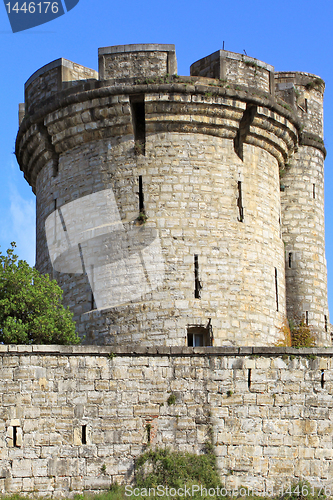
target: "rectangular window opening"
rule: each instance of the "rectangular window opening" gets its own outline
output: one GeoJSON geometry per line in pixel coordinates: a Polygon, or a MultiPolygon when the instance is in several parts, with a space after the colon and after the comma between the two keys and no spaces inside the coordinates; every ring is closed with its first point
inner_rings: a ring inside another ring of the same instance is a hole
{"type": "Polygon", "coordinates": [[[145,213],[144,203],[144,199],[143,188],[142,176],[140,174],[139,179],[139,194],[138,192],[139,198],[139,213],[145,213]]]}
{"type": "Polygon", "coordinates": [[[201,291],[202,287],[201,283],[199,279],[199,267],[198,256],[196,253],[194,256],[194,268],[195,286],[194,295],[196,299],[200,299],[201,297],[201,291]]]}
{"type": "Polygon", "coordinates": [[[313,185],[313,199],[315,199],[316,195],[316,188],[315,190],[316,187],[314,183],[313,185]]]}
{"type": "Polygon", "coordinates": [[[321,388],[323,389],[325,384],[324,371],[325,370],[321,370],[321,388]]]}
{"type": "Polygon", "coordinates": [[[81,441],[83,445],[87,444],[87,427],[86,425],[82,425],[82,430],[81,441]]]}
{"type": "Polygon", "coordinates": [[[54,210],[57,210],[57,200],[55,197],[54,202],[54,210]]]}
{"type": "Polygon", "coordinates": [[[132,116],[132,120],[134,136],[134,147],[136,155],[145,155],[146,134],[145,125],[145,108],[144,95],[143,94],[139,95],[135,95],[130,97],[130,101],[132,116]]]}
{"type": "Polygon", "coordinates": [[[275,285],[276,301],[276,310],[279,311],[279,305],[278,288],[278,279],[277,268],[275,268],[275,285]]]}
{"type": "Polygon", "coordinates": [[[244,220],[244,212],[242,202],[242,182],[240,181],[238,181],[238,195],[237,204],[239,211],[239,215],[238,220],[239,222],[243,222],[244,220]]]}
{"type": "Polygon", "coordinates": [[[293,267],[292,266],[292,252],[289,252],[288,261],[289,268],[293,267]]]}
{"type": "Polygon", "coordinates": [[[329,331],[328,330],[328,322],[327,315],[324,315],[325,328],[325,332],[329,331]]]}
{"type": "Polygon", "coordinates": [[[204,347],[212,345],[211,344],[211,342],[210,327],[198,326],[196,327],[188,327],[187,341],[187,345],[190,347],[204,347]]]}
{"type": "Polygon", "coordinates": [[[307,310],[305,316],[306,325],[308,326],[309,324],[309,315],[307,310]]]}

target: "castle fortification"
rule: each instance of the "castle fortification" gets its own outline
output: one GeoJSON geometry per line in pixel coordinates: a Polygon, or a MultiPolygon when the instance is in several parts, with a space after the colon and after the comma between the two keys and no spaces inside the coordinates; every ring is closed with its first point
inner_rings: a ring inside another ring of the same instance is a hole
{"type": "Polygon", "coordinates": [[[15,148],[19,164],[37,197],[37,268],[58,280],[87,345],[79,346],[0,346],[1,413],[0,462],[0,491],[58,496],[109,488],[114,481],[130,483],[133,479],[135,459],[150,445],[202,453],[208,437],[212,437],[222,482],[229,493],[242,486],[270,495],[281,495],[280,488],[305,479],[329,496],[332,491],[333,367],[327,303],[324,234],[323,166],[324,158],[322,107],[324,84],[319,77],[306,73],[276,73],[271,65],[242,55],[221,50],[191,65],[191,76],[177,76],[174,45],[150,45],[111,46],[99,50],[99,73],[61,58],[34,72],[25,85],[25,104],[20,106],[20,127],[15,148]],[[273,346],[282,339],[281,327],[286,318],[302,318],[317,332],[317,344],[326,348],[300,349],[273,346]]]}
{"type": "Polygon", "coordinates": [[[190,77],[178,76],[174,45],[151,44],[99,48],[99,73],[60,58],[31,75],[25,86],[25,106],[16,144],[18,162],[37,197],[37,269],[55,277],[64,291],[64,301],[74,313],[79,332],[88,344],[166,346],[206,345],[225,346],[272,346],[281,340],[281,327],[286,317],[304,319],[317,333],[317,345],[330,345],[324,234],[324,209],[323,80],[308,73],[275,73],[273,67],[250,57],[221,50],[192,64],[190,77]]]}

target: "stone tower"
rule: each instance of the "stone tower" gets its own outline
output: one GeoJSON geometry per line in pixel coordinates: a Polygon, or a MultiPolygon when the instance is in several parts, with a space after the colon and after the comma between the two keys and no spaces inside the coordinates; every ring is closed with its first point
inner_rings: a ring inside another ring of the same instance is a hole
{"type": "Polygon", "coordinates": [[[64,291],[64,301],[74,313],[79,334],[85,337],[85,343],[160,346],[270,346],[281,340],[281,329],[286,317],[303,317],[316,331],[319,345],[329,345],[326,270],[324,238],[323,169],[325,154],[322,117],[324,81],[309,73],[275,73],[272,66],[250,57],[221,50],[192,64],[190,77],[178,76],[174,46],[151,44],[99,48],[99,73],[66,60],[59,59],[41,68],[25,84],[25,103],[16,144],[16,153],[19,164],[37,197],[37,269],[55,277],[64,291]]]}

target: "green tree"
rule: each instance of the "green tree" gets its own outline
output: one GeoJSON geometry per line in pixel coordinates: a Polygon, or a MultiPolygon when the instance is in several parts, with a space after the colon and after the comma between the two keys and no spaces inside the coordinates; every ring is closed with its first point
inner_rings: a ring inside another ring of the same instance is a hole
{"type": "Polygon", "coordinates": [[[31,268],[26,261],[18,260],[18,256],[14,254],[15,243],[11,243],[11,248],[6,251],[7,255],[0,254],[0,342],[8,344],[77,344],[81,341],[75,331],[75,323],[72,318],[72,313],[62,305],[62,291],[55,280],[50,280],[48,275],[41,275],[35,268],[31,268]]]}

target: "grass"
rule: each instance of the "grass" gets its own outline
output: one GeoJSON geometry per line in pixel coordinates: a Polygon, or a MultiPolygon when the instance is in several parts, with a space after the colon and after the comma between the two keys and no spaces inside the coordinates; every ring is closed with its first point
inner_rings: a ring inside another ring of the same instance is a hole
{"type": "MultiPolygon", "coordinates": [[[[222,487],[219,479],[212,471],[216,473],[215,462],[211,462],[208,457],[207,461],[201,459],[207,455],[194,455],[164,450],[164,454],[160,450],[156,450],[155,457],[151,451],[149,458],[156,465],[159,461],[163,474],[159,476],[151,476],[158,480],[169,481],[158,483],[163,485],[165,492],[167,485],[170,492],[170,496],[160,494],[153,496],[153,480],[146,475],[145,487],[138,482],[133,486],[121,486],[115,483],[108,491],[95,494],[91,493],[78,494],[74,496],[74,500],[132,500],[157,499],[168,500],[172,499],[181,500],[188,498],[192,500],[198,500],[203,498],[217,500],[222,498],[232,500],[326,500],[325,488],[315,488],[306,481],[284,486],[284,493],[278,491],[276,495],[272,496],[270,491],[265,495],[241,486],[232,492],[228,490],[231,494],[225,495],[226,490],[222,487]],[[190,493],[185,496],[173,494],[172,488],[184,487],[185,481],[190,493]],[[202,486],[203,490],[207,489],[207,493],[202,496],[200,491],[192,494],[192,484],[197,488],[202,486]],[[209,495],[209,488],[213,488],[218,492],[218,496],[209,495]],[[174,463],[169,462],[175,459],[174,463]],[[176,477],[177,472],[180,476],[176,477]]],[[[28,500],[34,498],[39,499],[42,497],[29,497],[18,494],[9,496],[1,495],[0,500],[28,500]]],[[[146,461],[147,453],[141,456],[146,461]]],[[[230,471],[231,476],[234,471],[230,471]]],[[[66,496],[61,499],[66,500],[66,496]]]]}

